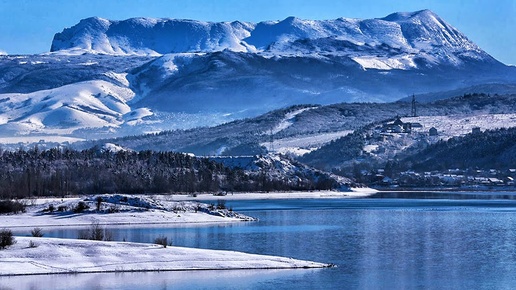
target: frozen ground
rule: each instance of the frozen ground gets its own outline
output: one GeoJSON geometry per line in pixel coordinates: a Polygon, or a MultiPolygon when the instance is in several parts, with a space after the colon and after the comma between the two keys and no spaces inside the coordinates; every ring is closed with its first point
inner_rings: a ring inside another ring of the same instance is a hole
{"type": "Polygon", "coordinates": [[[67,198],[63,199],[55,198],[32,200],[25,213],[14,215],[0,215],[0,224],[7,228],[20,227],[46,227],[90,225],[95,222],[104,225],[157,224],[182,223],[208,223],[250,221],[254,219],[225,209],[218,209],[206,204],[201,204],[197,202],[185,202],[169,201],[167,196],[161,196],[157,199],[144,196],[114,195],[101,195],[103,201],[98,212],[96,208],[96,196],[85,198],[67,198]],[[89,208],[79,213],[73,211],[81,201],[89,208]],[[48,210],[53,207],[53,211],[48,210]]]}
{"type": "Polygon", "coordinates": [[[0,276],[15,275],[92,273],[107,272],[154,271],[207,270],[250,269],[314,268],[328,267],[326,264],[281,257],[258,255],[229,251],[197,249],[177,247],[164,247],[160,245],[122,242],[106,242],[83,240],[44,238],[16,237],[17,243],[13,246],[0,251],[0,276]]]}

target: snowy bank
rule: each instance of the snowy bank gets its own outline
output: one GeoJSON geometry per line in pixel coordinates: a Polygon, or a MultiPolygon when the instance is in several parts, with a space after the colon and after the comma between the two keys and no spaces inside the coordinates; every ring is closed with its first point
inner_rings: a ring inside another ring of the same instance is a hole
{"type": "Polygon", "coordinates": [[[261,192],[237,193],[228,193],[224,195],[202,194],[198,194],[194,196],[188,195],[171,195],[166,197],[170,200],[181,201],[206,201],[229,200],[263,200],[286,199],[309,199],[332,198],[357,198],[370,196],[378,192],[377,190],[370,188],[351,188],[351,191],[344,192],[338,191],[310,191],[288,192],[267,192],[269,193],[261,192]]]}
{"type": "Polygon", "coordinates": [[[210,270],[265,269],[320,268],[332,266],[326,264],[281,257],[251,254],[241,252],[174,247],[164,247],[159,245],[122,242],[109,242],[48,238],[16,237],[16,244],[4,250],[0,250],[0,276],[17,275],[90,273],[113,272],[161,271],[210,270]]]}
{"type": "Polygon", "coordinates": [[[6,215],[0,215],[0,224],[7,228],[24,227],[86,226],[96,223],[103,225],[163,224],[196,223],[212,223],[246,221],[254,221],[254,218],[234,212],[224,208],[219,208],[214,204],[204,204],[193,201],[176,201],[168,200],[168,196],[151,197],[147,196],[117,195],[102,195],[83,198],[47,199],[34,200],[32,204],[28,206],[25,213],[6,215]]]}

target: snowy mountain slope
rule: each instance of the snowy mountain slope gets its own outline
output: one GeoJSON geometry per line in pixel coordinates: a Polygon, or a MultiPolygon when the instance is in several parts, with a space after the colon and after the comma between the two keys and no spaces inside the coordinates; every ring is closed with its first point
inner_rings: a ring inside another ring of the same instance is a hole
{"type": "Polygon", "coordinates": [[[43,90],[26,94],[19,93],[1,94],[0,111],[4,113],[0,115],[0,131],[23,135],[29,133],[46,132],[44,133],[71,134],[74,130],[86,127],[115,127],[123,123],[124,116],[131,114],[131,109],[127,103],[134,97],[134,93],[127,88],[117,86],[109,82],[97,80],[76,83],[49,90],[43,90]]]}
{"type": "Polygon", "coordinates": [[[144,55],[154,55],[159,54],[201,51],[205,52],[218,51],[225,49],[231,49],[237,51],[247,51],[246,47],[241,43],[241,39],[247,37],[255,25],[236,21],[218,23],[189,20],[142,18],[133,18],[121,21],[112,21],[96,17],[81,20],[77,25],[56,34],[52,43],[51,51],[67,50],[71,52],[78,51],[86,51],[92,53],[127,55],[135,54],[144,55]]]}
{"type": "Polygon", "coordinates": [[[74,83],[95,80],[102,80],[114,83],[116,85],[127,86],[128,84],[125,75],[132,69],[140,66],[154,58],[151,57],[143,57],[133,56],[123,57],[100,55],[79,55],[75,56],[65,55],[44,54],[40,55],[16,55],[0,56],[0,93],[29,93],[47,89],[55,88],[74,83]]]}
{"type": "MultiPolygon", "coordinates": [[[[516,68],[506,66],[494,59],[430,10],[407,13],[395,13],[380,19],[365,19],[305,20],[293,17],[282,20],[256,23],[230,22],[215,23],[189,20],[138,18],[116,21],[90,17],[54,36],[51,52],[43,55],[0,56],[0,99],[10,99],[10,106],[0,106],[0,137],[12,137],[19,133],[51,135],[62,134],[75,138],[102,138],[198,127],[217,125],[238,119],[255,117],[273,110],[300,104],[332,104],[346,102],[389,102],[410,95],[497,84],[516,85],[516,68]],[[61,103],[75,103],[62,98],[84,97],[80,94],[93,82],[105,82],[105,86],[127,91],[132,97],[116,103],[121,107],[114,111],[108,97],[97,98],[100,104],[79,110],[75,107],[45,105],[45,110],[56,110],[56,113],[41,112],[43,104],[25,102],[28,98],[43,99],[48,90],[73,89],[73,94],[62,94],[61,103]],[[13,93],[26,95],[11,99],[13,93]]],[[[204,144],[197,143],[193,149],[207,148],[205,152],[224,151],[225,142],[216,139],[204,144]]],[[[311,116],[310,110],[295,117],[311,116]]],[[[296,126],[278,132],[281,136],[296,126]]],[[[345,131],[349,128],[338,128],[334,131],[345,131]]]]}
{"type": "MultiPolygon", "coordinates": [[[[399,116],[408,116],[411,111],[410,103],[402,102],[388,103],[344,103],[325,106],[296,106],[285,109],[273,111],[258,117],[235,121],[217,126],[184,130],[169,131],[156,134],[107,139],[74,144],[78,150],[110,143],[137,150],[170,150],[193,153],[197,155],[211,156],[224,155],[234,156],[264,154],[269,151],[296,156],[315,151],[332,142],[372,123],[378,123],[399,116]]],[[[497,95],[478,94],[469,96],[464,96],[428,103],[417,104],[419,117],[401,119],[421,123],[423,131],[428,133],[429,128],[436,127],[440,133],[440,138],[448,138],[470,132],[472,127],[491,128],[514,126],[514,115],[516,111],[516,95],[497,95]]],[[[326,154],[327,159],[336,158],[336,155],[326,154]]]]}
{"type": "Polygon", "coordinates": [[[158,105],[164,110],[193,112],[204,111],[229,114],[244,110],[248,111],[247,116],[257,115],[276,108],[299,104],[327,104],[345,102],[373,102],[392,101],[413,93],[420,93],[439,90],[447,90],[462,86],[495,81],[504,82],[516,79],[516,70],[497,65],[482,66],[477,63],[470,63],[459,68],[442,65],[435,69],[381,71],[377,70],[365,70],[356,62],[346,56],[324,55],[288,56],[268,57],[258,54],[225,51],[187,57],[188,65],[182,65],[186,58],[175,56],[172,63],[167,55],[167,61],[157,60],[131,72],[132,85],[136,93],[141,96],[139,105],[151,107],[158,105]],[[173,73],[169,72],[172,64],[174,68],[173,73]]]}

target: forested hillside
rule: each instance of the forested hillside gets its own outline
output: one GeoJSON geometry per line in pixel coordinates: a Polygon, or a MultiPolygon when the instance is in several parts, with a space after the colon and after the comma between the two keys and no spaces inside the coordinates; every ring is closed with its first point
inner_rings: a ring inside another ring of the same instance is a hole
{"type": "MultiPolygon", "coordinates": [[[[235,121],[213,127],[208,127],[185,130],[164,131],[160,133],[119,138],[104,139],[73,144],[74,148],[81,150],[97,145],[101,146],[106,143],[114,143],[124,147],[136,150],[151,150],[189,152],[198,155],[230,155],[234,156],[263,154],[267,150],[260,145],[275,140],[281,140],[285,138],[303,138],[308,135],[316,139],[318,134],[361,129],[371,123],[378,122],[398,116],[408,116],[411,111],[411,103],[401,101],[392,103],[344,103],[325,106],[307,105],[301,105],[273,111],[258,117],[235,121]],[[296,111],[300,112],[289,120],[288,126],[280,126],[289,114],[296,111]],[[281,129],[272,130],[278,127],[281,129]]],[[[516,94],[498,95],[481,94],[466,94],[445,100],[441,100],[430,103],[417,103],[417,116],[441,116],[491,114],[504,114],[516,112],[516,94]]],[[[333,162],[335,157],[342,158],[338,155],[323,153],[325,146],[323,150],[315,155],[325,155],[333,162]]]]}
{"type": "Polygon", "coordinates": [[[52,149],[41,151],[36,148],[28,151],[19,150],[14,152],[4,151],[0,153],[0,198],[16,198],[32,196],[56,196],[112,193],[117,192],[131,194],[140,193],[182,193],[232,191],[304,190],[319,189],[329,189],[336,185],[328,175],[323,176],[325,183],[318,182],[321,175],[315,176],[308,171],[305,175],[302,171],[292,180],[283,176],[268,175],[266,171],[259,167],[254,170],[244,170],[240,168],[230,168],[206,158],[197,158],[183,153],[143,151],[139,152],[129,151],[107,151],[96,148],[80,151],[65,149],[52,149]]]}
{"type": "Polygon", "coordinates": [[[422,151],[400,161],[400,169],[411,169],[419,171],[444,170],[452,168],[469,169],[507,169],[516,167],[516,127],[506,129],[490,130],[481,133],[469,134],[462,137],[457,137],[431,145],[422,151]]]}

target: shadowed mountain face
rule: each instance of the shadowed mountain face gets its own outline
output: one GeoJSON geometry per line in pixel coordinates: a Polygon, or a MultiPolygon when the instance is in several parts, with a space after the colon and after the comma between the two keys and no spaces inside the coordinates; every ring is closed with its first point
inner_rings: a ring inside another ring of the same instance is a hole
{"type": "Polygon", "coordinates": [[[268,111],[296,104],[328,104],[346,102],[389,102],[409,95],[452,90],[486,84],[516,84],[516,69],[500,63],[431,11],[424,10],[411,13],[395,13],[380,19],[340,19],[317,21],[290,17],[284,20],[255,23],[233,22],[214,23],[191,20],[136,18],[120,21],[92,18],[85,19],[55,35],[50,54],[27,56],[0,56],[0,135],[11,136],[18,134],[59,134],[96,138],[100,133],[118,135],[211,125],[241,118],[257,116],[268,111]]]}

